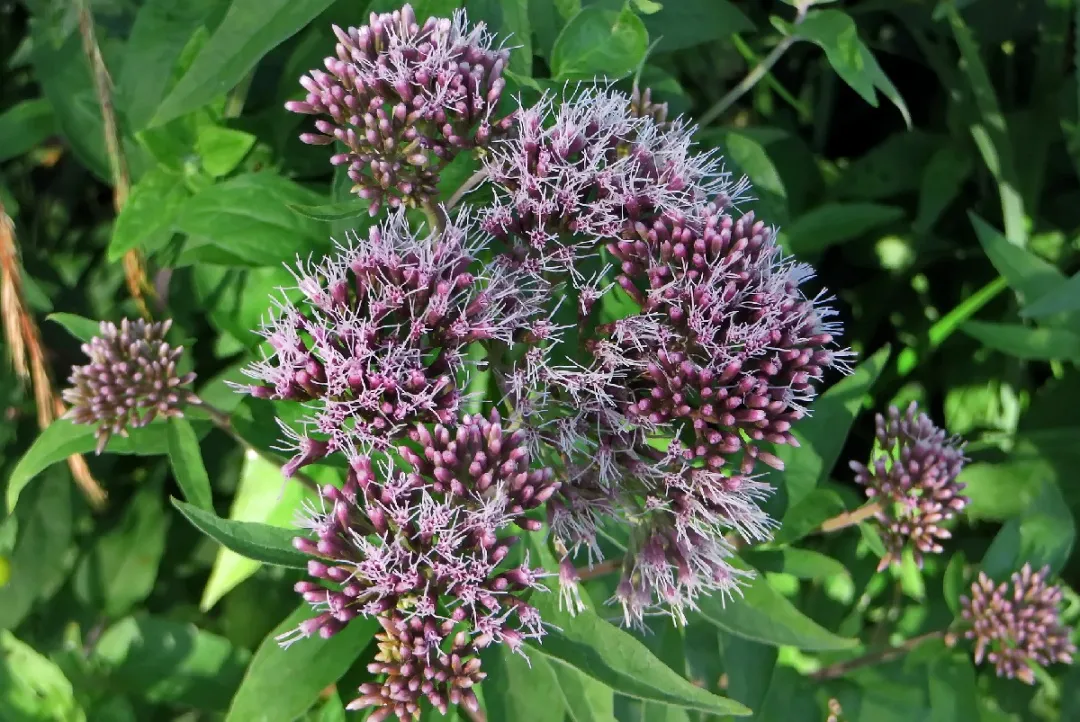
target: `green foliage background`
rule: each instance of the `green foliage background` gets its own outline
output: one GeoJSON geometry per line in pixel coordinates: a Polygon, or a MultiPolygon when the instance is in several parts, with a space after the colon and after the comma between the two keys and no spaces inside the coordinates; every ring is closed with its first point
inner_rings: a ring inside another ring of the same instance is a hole
{"type": "MultiPolygon", "coordinates": [[[[848,722],[1080,720],[1080,672],[1061,666],[1045,671],[1033,689],[974,668],[966,649],[929,641],[906,657],[818,683],[815,670],[948,625],[964,580],[980,568],[1001,578],[1027,561],[1052,565],[1066,586],[1068,620],[1080,615],[1080,561],[1073,553],[1080,496],[1080,371],[1080,186],[1080,109],[1075,36],[1080,8],[1073,0],[872,0],[813,3],[712,0],[418,0],[420,18],[460,8],[512,39],[511,90],[528,100],[544,90],[604,75],[628,90],[635,75],[675,112],[704,120],[699,147],[720,149],[730,170],[750,176],[758,215],[779,226],[786,249],[814,265],[843,310],[847,342],[861,355],[857,373],[832,387],[800,429],[803,447],[787,450],[770,512],[784,523],[774,543],[742,555],[762,573],[740,602],[707,601],[683,630],[658,621],[649,634],[627,634],[608,624],[610,580],[588,583],[592,611],[573,621],[554,608],[542,610],[560,626],[531,661],[491,654],[483,696],[488,720],[695,722],[752,709],[754,721],[820,722],[830,698],[839,699],[848,722]],[[971,462],[963,474],[972,501],[944,555],[876,573],[881,544],[868,524],[830,535],[811,534],[822,521],[863,502],[845,463],[871,450],[874,411],[913,400],[969,443],[971,462]]],[[[87,320],[136,316],[120,260],[133,248],[144,254],[159,297],[150,301],[154,316],[175,318],[174,339],[186,342],[202,396],[230,412],[236,435],[266,450],[277,435],[265,405],[236,396],[226,386],[253,351],[270,290],[292,281],[282,262],[330,249],[330,237],[370,223],[324,152],[296,140],[304,119],[281,108],[301,93],[296,80],[334,47],[330,24],[355,25],[398,4],[384,0],[0,1],[0,203],[15,223],[26,302],[41,326],[48,365],[59,380],[78,361],[87,320]],[[117,177],[79,25],[89,11],[108,71],[131,192],[115,214],[117,177]]],[[[305,616],[290,586],[300,575],[285,532],[305,493],[202,417],[145,428],[89,462],[110,498],[104,511],[91,510],[62,459],[93,448],[92,432],[59,421],[39,435],[32,393],[4,361],[0,384],[0,720],[340,720],[365,667],[374,623],[355,622],[331,641],[307,640],[283,653],[271,638],[305,616]]],[[[475,168],[464,158],[446,171],[441,191],[446,199],[475,168]]]]}

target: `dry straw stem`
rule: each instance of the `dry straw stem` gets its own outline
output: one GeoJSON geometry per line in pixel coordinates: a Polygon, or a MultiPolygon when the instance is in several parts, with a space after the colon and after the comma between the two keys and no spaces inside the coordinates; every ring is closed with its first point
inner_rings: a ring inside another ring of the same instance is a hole
{"type": "MultiPolygon", "coordinates": [[[[13,366],[17,375],[23,383],[30,382],[35,397],[39,426],[42,430],[65,411],[63,404],[55,393],[46,362],[39,329],[25,304],[13,222],[0,202],[0,312],[13,366]]],[[[72,455],[67,460],[75,481],[94,508],[101,508],[106,500],[106,493],[92,475],[82,455],[72,455]]]]}
{"type": "MultiPolygon", "coordinates": [[[[114,209],[118,215],[126,202],[131,187],[130,173],[119,134],[116,113],[112,95],[112,82],[96,39],[93,17],[86,0],[78,0],[80,33],[82,38],[84,52],[89,64],[97,98],[102,116],[107,155],[109,159],[114,188],[114,209]]],[[[123,265],[128,289],[144,317],[149,318],[150,314],[145,297],[155,293],[147,277],[144,258],[138,249],[131,249],[123,256],[123,265]]]]}
{"type": "Polygon", "coordinates": [[[947,630],[942,629],[930,632],[907,640],[898,645],[879,649],[856,658],[844,661],[825,667],[810,675],[813,680],[821,681],[839,678],[855,670],[888,662],[905,655],[923,643],[932,639],[945,638],[947,630]]]}
{"type": "Polygon", "coordinates": [[[823,522],[819,530],[822,533],[830,533],[855,525],[875,516],[881,509],[881,505],[877,502],[871,502],[854,510],[842,513],[834,517],[823,522]]]}

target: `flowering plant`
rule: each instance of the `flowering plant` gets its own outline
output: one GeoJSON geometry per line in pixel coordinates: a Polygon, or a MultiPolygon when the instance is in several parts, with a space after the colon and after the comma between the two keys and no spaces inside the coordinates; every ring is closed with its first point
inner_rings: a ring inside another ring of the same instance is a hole
{"type": "MultiPolygon", "coordinates": [[[[167,673],[132,692],[145,703],[189,706],[226,719],[508,720],[769,719],[800,709],[809,720],[876,719],[878,667],[927,692],[927,709],[954,709],[958,719],[1006,719],[1009,689],[1042,717],[1066,708],[1052,668],[1072,663],[1076,596],[1061,575],[1075,529],[1056,481],[1041,478],[1021,491],[1016,513],[999,518],[971,456],[993,448],[1020,457],[1028,441],[1016,429],[1003,440],[958,420],[955,403],[899,383],[993,293],[963,303],[900,353],[862,329],[866,312],[807,221],[770,202],[783,170],[754,167],[758,143],[728,127],[719,142],[704,127],[752,90],[797,40],[814,40],[852,89],[885,94],[911,123],[906,104],[851,24],[843,54],[832,40],[851,17],[801,0],[768,57],[706,113],[680,115],[649,53],[650,24],[671,16],[673,3],[629,0],[617,11],[595,3],[526,4],[374,3],[366,11],[305,1],[277,13],[251,38],[244,29],[256,16],[238,0],[176,55],[190,65],[124,146],[124,123],[138,124],[139,100],[114,93],[93,13],[79,5],[80,41],[95,84],[120,211],[109,252],[123,257],[132,303],[116,321],[57,316],[82,343],[59,395],[47,370],[36,372],[44,428],[5,485],[11,537],[24,546],[34,495],[53,493],[43,472],[65,457],[94,505],[104,505],[116,456],[167,456],[168,477],[141,478],[126,516],[80,557],[70,585],[98,626],[73,631],[67,656],[42,666],[64,678],[167,673]],[[251,111],[270,60],[222,102],[195,102],[226,78],[211,59],[277,43],[278,22],[308,12],[315,19],[294,46],[273,102],[251,111]],[[125,616],[139,603],[153,610],[199,575],[163,551],[167,546],[210,557],[198,613],[221,622],[215,632],[186,626],[187,615],[125,616]],[[558,37],[536,58],[531,45],[544,12],[558,37]],[[215,663],[222,671],[223,698],[204,700],[215,663]],[[990,541],[969,532],[988,518],[1005,522],[990,541]],[[126,186],[143,153],[160,166],[126,186]],[[205,308],[195,316],[177,299],[187,292],[205,308]],[[164,562],[176,562],[169,585],[156,580],[164,562]],[[150,576],[140,577],[141,554],[154,559],[150,576]]],[[[989,256],[1026,304],[1050,273],[984,224],[976,228],[989,256]]],[[[41,348],[22,283],[12,275],[2,295],[20,344],[41,348]]],[[[1070,301],[1023,312],[1072,323],[1070,301]]],[[[822,235],[829,237],[871,205],[851,203],[822,235]]],[[[949,8],[962,53],[972,53],[961,16],[949,8]]],[[[103,718],[118,714],[97,697],[85,704],[103,718]]],[[[160,17],[139,13],[130,40],[160,17]]]]}

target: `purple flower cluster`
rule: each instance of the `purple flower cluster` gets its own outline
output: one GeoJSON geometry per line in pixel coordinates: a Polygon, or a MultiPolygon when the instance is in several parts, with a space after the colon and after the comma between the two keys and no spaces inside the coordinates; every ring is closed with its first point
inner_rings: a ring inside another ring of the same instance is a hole
{"type": "Polygon", "coordinates": [[[78,424],[97,425],[97,454],[101,453],[112,434],[127,436],[127,429],[145,426],[158,417],[180,417],[186,405],[200,403],[194,393],[184,387],[194,382],[195,373],[182,373],[176,368],[184,348],[171,346],[164,340],[172,321],[156,323],[124,319],[118,327],[110,322],[100,322],[100,334],[81,347],[91,363],[73,368],[69,380],[71,387],[63,391],[63,398],[71,407],[66,416],[78,424]]]}
{"type": "Polygon", "coordinates": [[[470,271],[484,242],[463,219],[424,239],[409,231],[403,211],[397,211],[364,240],[355,238],[318,264],[301,264],[296,277],[305,302],[298,306],[286,299],[278,300],[278,314],[261,330],[271,349],[266,358],[246,370],[259,384],[244,388],[257,397],[309,402],[315,413],[308,421],[315,435],[283,429],[293,436],[294,455],[285,469],[286,475],[331,453],[356,448],[385,447],[403,427],[418,421],[453,422],[463,397],[457,380],[466,368],[465,348],[474,341],[498,340],[508,344],[521,323],[536,312],[530,305],[527,279],[504,264],[489,264],[481,275],[470,271]]]}
{"type": "Polygon", "coordinates": [[[631,98],[614,91],[587,89],[565,99],[556,107],[550,96],[516,114],[509,136],[493,143],[483,163],[496,191],[496,200],[485,210],[482,222],[487,231],[510,246],[514,258],[537,274],[553,270],[583,284],[575,264],[602,239],[620,236],[625,227],[652,213],[689,208],[719,194],[735,196],[746,188],[743,184],[733,186],[712,155],[691,153],[690,129],[680,123],[657,124],[652,112],[640,117],[631,113],[631,98]]]}
{"type": "Polygon", "coordinates": [[[939,540],[950,538],[951,533],[943,526],[965,507],[968,501],[961,493],[965,486],[956,480],[966,461],[961,440],[936,427],[926,414],[919,412],[917,404],[912,402],[903,416],[896,407],[890,407],[888,416],[876,415],[876,438],[879,449],[868,465],[850,461],[856,481],[866,487],[866,495],[880,505],[876,515],[884,533],[887,552],[880,565],[881,569],[900,559],[904,549],[910,544],[917,562],[921,565],[921,555],[944,551],[939,540]]]}
{"type": "Polygon", "coordinates": [[[975,661],[980,664],[984,658],[994,664],[998,677],[1017,678],[1028,684],[1034,684],[1033,664],[1047,666],[1056,662],[1070,664],[1076,648],[1071,639],[1070,630],[1061,623],[1059,612],[1062,593],[1060,588],[1047,583],[1048,567],[1036,572],[1027,563],[1021,571],[1012,575],[1010,583],[997,584],[982,572],[972,586],[970,596],[961,598],[961,618],[969,625],[964,635],[975,642],[975,661]]]}
{"type": "Polygon", "coordinates": [[[374,216],[382,205],[423,204],[435,198],[440,169],[462,150],[483,146],[509,128],[510,118],[497,119],[493,117],[506,81],[501,77],[510,55],[506,49],[495,50],[482,22],[470,28],[462,10],[451,18],[429,18],[420,26],[410,4],[392,13],[372,14],[368,26],[345,29],[333,27],[339,41],[334,55],[324,61],[326,72],[314,70],[300,79],[307,97],[285,104],[289,111],[325,117],[315,122],[318,133],[305,133],[300,140],[313,145],[344,144],[346,151],[332,157],[333,165],[346,164],[357,194],[371,201],[370,212],[374,216]]]}
{"type": "Polygon", "coordinates": [[[522,562],[509,563],[517,537],[504,535],[511,526],[534,531],[538,524],[524,515],[542,504],[559,488],[550,471],[530,470],[530,457],[519,434],[506,432],[494,411],[489,419],[465,415],[456,426],[415,427],[400,452],[413,466],[409,472],[397,471],[388,463],[377,471],[368,457],[354,455],[344,487],[324,486],[319,507],[311,506],[302,522],[315,535],[296,538],[297,548],[313,556],[307,570],[314,580],[297,583],[296,590],[320,613],[281,638],[284,644],[316,633],[328,638],[357,616],[377,616],[385,631],[372,671],[385,679],[364,685],[352,708],[375,706],[378,720],[395,713],[402,721],[413,717],[423,696],[442,711],[450,704],[477,704],[469,687],[482,678],[476,651],[497,642],[519,653],[526,638],[542,638],[544,630],[537,610],[514,595],[528,589],[541,589],[542,570],[530,567],[527,553],[522,562]]]}

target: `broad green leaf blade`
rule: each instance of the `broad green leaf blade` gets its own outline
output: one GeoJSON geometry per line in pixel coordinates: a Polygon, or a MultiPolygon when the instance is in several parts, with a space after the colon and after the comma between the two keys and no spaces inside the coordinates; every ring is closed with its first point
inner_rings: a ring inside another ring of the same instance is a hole
{"type": "Polygon", "coordinates": [[[251,653],[235,647],[226,639],[188,624],[161,617],[140,615],[123,619],[107,629],[93,648],[91,659],[107,676],[109,688],[133,695],[154,703],[178,704],[211,711],[224,711],[239,684],[251,653]]]}
{"type": "Polygon", "coordinates": [[[1039,494],[1028,508],[1018,517],[1008,520],[1002,527],[987,550],[981,562],[982,571],[997,581],[1004,581],[1010,573],[1019,569],[1028,562],[1036,569],[1049,565],[1053,574],[1059,572],[1071,554],[1076,539],[1076,522],[1056,483],[1051,478],[1045,478],[1039,494]]]}
{"type": "Polygon", "coordinates": [[[786,465],[780,477],[787,489],[790,503],[795,505],[820,484],[836,464],[852,425],[865,397],[880,375],[890,356],[890,348],[885,346],[858,365],[853,373],[833,386],[812,405],[812,415],[796,424],[793,429],[800,440],[800,447],[784,446],[777,448],[777,455],[786,465]]]}
{"type": "Polygon", "coordinates": [[[57,323],[64,327],[71,335],[83,342],[88,342],[94,337],[100,334],[100,323],[71,313],[52,313],[45,319],[57,323]]]}
{"type": "MultiPolygon", "coordinates": [[[[473,24],[483,21],[490,31],[498,33],[500,37],[506,37],[506,46],[512,48],[508,69],[516,74],[526,77],[531,77],[533,59],[532,36],[529,13],[529,0],[468,0],[465,4],[469,19],[473,24]]],[[[431,8],[432,14],[447,16],[451,14],[448,8],[431,8]]],[[[421,12],[421,8],[414,4],[419,19],[425,17],[421,12]]],[[[393,4],[391,9],[396,9],[401,4],[393,4]]]]}
{"type": "Polygon", "coordinates": [[[798,256],[804,256],[817,254],[829,247],[849,241],[882,226],[895,222],[904,216],[904,210],[898,207],[874,203],[828,203],[816,207],[786,226],[782,231],[784,244],[790,252],[798,256]]]}
{"type": "Polygon", "coordinates": [[[0,114],[0,162],[22,155],[44,141],[55,132],[55,126],[52,109],[48,101],[42,97],[19,102],[0,114]]]}
{"type": "Polygon", "coordinates": [[[753,30],[754,25],[731,0],[669,0],[661,3],[661,9],[644,17],[644,24],[650,37],[657,41],[656,52],[670,52],[721,39],[734,34],[753,30]]]}
{"type": "Polygon", "coordinates": [[[845,510],[843,499],[833,490],[820,488],[814,488],[796,503],[789,506],[783,518],[781,528],[774,534],[773,544],[791,544],[814,532],[825,521],[832,518],[845,510]]]}
{"type": "Polygon", "coordinates": [[[16,527],[16,534],[13,551],[5,552],[9,557],[8,583],[0,587],[0,629],[12,629],[18,626],[38,601],[50,595],[69,574],[69,563],[67,559],[73,534],[73,487],[69,474],[57,469],[46,474],[40,483],[29,489],[12,517],[16,527]]]}
{"type": "Polygon", "coordinates": [[[207,188],[189,199],[181,209],[177,223],[180,231],[199,238],[244,263],[257,266],[275,266],[294,259],[298,253],[305,256],[314,250],[330,248],[328,231],[323,224],[293,212],[289,205],[313,205],[322,202],[322,197],[271,171],[263,171],[239,176],[207,188]]]}
{"type": "Polygon", "coordinates": [[[213,536],[221,533],[222,539],[215,536],[225,547],[219,551],[199,604],[205,610],[209,609],[223,596],[257,571],[261,562],[284,566],[306,566],[308,560],[292,546],[292,539],[299,534],[292,523],[307,493],[301,485],[282,476],[279,467],[252,451],[247,451],[237,491],[227,521],[211,515],[212,526],[202,530],[213,536]]]}
{"type": "Polygon", "coordinates": [[[216,178],[226,175],[235,169],[255,144],[257,136],[238,130],[212,125],[205,125],[198,130],[195,147],[201,159],[203,169],[212,176],[216,178]]]}
{"type": "Polygon", "coordinates": [[[695,686],[665,665],[632,636],[603,620],[590,609],[573,616],[559,609],[556,592],[536,593],[529,601],[540,611],[543,620],[552,626],[540,644],[533,647],[533,652],[560,660],[619,693],[633,698],[691,709],[712,714],[746,716],[751,711],[731,700],[715,695],[695,686]]]}
{"type": "Polygon", "coordinates": [[[483,668],[487,675],[483,689],[486,712],[490,719],[509,720],[524,722],[563,722],[567,711],[559,687],[558,681],[547,659],[538,654],[530,654],[528,659],[512,652],[503,645],[492,645],[483,655],[483,668]]]}
{"type": "Polygon", "coordinates": [[[572,666],[554,658],[547,659],[558,683],[558,688],[566,707],[568,717],[571,722],[615,722],[614,709],[614,693],[609,687],[595,680],[572,666]]]}
{"type": "Polygon", "coordinates": [[[778,655],[778,651],[775,647],[753,642],[737,636],[723,632],[717,632],[719,650],[728,679],[726,691],[731,697],[757,712],[761,707],[766,698],[778,655]]]}
{"type": "Polygon", "coordinates": [[[1022,308],[1021,315],[1027,318],[1042,318],[1060,313],[1067,313],[1080,311],[1080,273],[1076,273],[1067,280],[1037,296],[1036,300],[1022,308]]]}
{"type": "Polygon", "coordinates": [[[166,94],[184,50],[195,33],[205,26],[218,0],[186,0],[178,3],[173,0],[147,0],[139,9],[124,48],[123,63],[115,78],[119,105],[130,128],[135,132],[146,127],[166,94]]]}
{"type": "Polygon", "coordinates": [[[205,511],[213,512],[212,492],[209,478],[203,461],[198,438],[189,422],[181,417],[168,420],[167,436],[168,454],[175,478],[186,500],[191,504],[205,511]]]}
{"type": "Polygon", "coordinates": [[[160,105],[151,122],[151,126],[159,126],[204,105],[233,88],[272,49],[304,27],[331,4],[333,0],[233,0],[225,16],[188,70],[160,105]]]}
{"type": "Polygon", "coordinates": [[[175,222],[190,194],[181,176],[159,167],[146,174],[135,184],[127,201],[117,217],[108,250],[109,262],[118,262],[129,250],[138,249],[152,251],[160,249],[171,239],[175,222]]]}
{"type": "Polygon", "coordinates": [[[1017,324],[968,321],[960,327],[968,335],[990,348],[1022,360],[1039,360],[1074,359],[1080,356],[1080,335],[1068,330],[1055,328],[1034,328],[1017,324]]]}
{"type": "MultiPolygon", "coordinates": [[[[1045,478],[1049,478],[1053,471],[1051,464],[1041,458],[1029,459],[1018,453],[1016,458],[998,463],[976,462],[965,465],[957,480],[966,485],[962,494],[970,500],[963,512],[971,520],[992,520],[1003,521],[1020,514],[1037,498],[1045,478]]],[[[1075,429],[1076,434],[1080,434],[1080,429],[1075,429]]]]}
{"type": "Polygon", "coordinates": [[[194,526],[227,548],[246,558],[273,565],[306,570],[308,557],[291,545],[297,532],[267,524],[222,519],[191,505],[173,498],[172,503],[194,526]]]}
{"type": "Polygon", "coordinates": [[[930,703],[932,714],[929,722],[952,722],[960,720],[976,720],[980,717],[977,701],[976,673],[971,660],[965,653],[949,653],[936,659],[927,667],[930,703]]]}
{"type": "Polygon", "coordinates": [[[791,547],[781,550],[765,550],[759,551],[752,549],[745,550],[742,555],[745,561],[761,572],[773,572],[786,574],[802,579],[822,581],[833,576],[846,576],[849,572],[840,561],[815,550],[791,547]]]}
{"type": "Polygon", "coordinates": [[[992,264],[1005,279],[1009,286],[1017,295],[1022,304],[1029,305],[1044,295],[1058,290],[1066,282],[1063,274],[1055,267],[1021,246],[1009,241],[1006,237],[973,213],[968,212],[969,217],[979,241],[992,264]]]}
{"type": "Polygon", "coordinates": [[[0,719],[22,722],[53,720],[65,722],[85,722],[86,716],[75,697],[75,689],[60,667],[6,630],[0,630],[0,719]]]}
{"type": "Polygon", "coordinates": [[[953,141],[937,150],[928,162],[923,170],[916,215],[912,228],[918,233],[926,233],[935,225],[949,206],[956,200],[974,169],[974,161],[967,145],[953,141]]]}
{"type": "MultiPolygon", "coordinates": [[[[55,421],[38,435],[11,472],[6,492],[7,511],[14,509],[21,493],[35,477],[50,466],[74,454],[84,454],[94,451],[96,444],[93,427],[88,425],[78,425],[64,418],[55,421]]],[[[148,456],[160,455],[167,451],[167,443],[164,423],[153,423],[145,427],[129,430],[129,437],[112,436],[104,450],[109,453],[148,456]]]]}
{"type": "Polygon", "coordinates": [[[358,220],[369,216],[368,211],[370,204],[366,199],[353,198],[348,200],[335,203],[316,205],[290,205],[289,208],[299,214],[312,219],[321,221],[358,220]]]}
{"type": "Polygon", "coordinates": [[[379,625],[373,618],[359,617],[348,623],[343,630],[329,639],[316,636],[296,641],[287,650],[282,648],[275,638],[296,629],[301,622],[311,617],[312,613],[307,605],[303,604],[271,632],[259,646],[231,703],[224,722],[292,722],[312,706],[326,687],[338,681],[357,659],[377,630],[379,625]]]}
{"type": "Polygon", "coordinates": [[[908,128],[912,128],[912,121],[905,103],[895,86],[881,68],[874,56],[859,37],[855,22],[850,16],[839,10],[816,10],[810,12],[798,27],[787,26],[790,31],[802,38],[812,41],[823,49],[830,64],[840,77],[868,103],[874,107],[878,105],[876,91],[880,90],[900,111],[908,128]]]}
{"type": "Polygon", "coordinates": [[[770,585],[763,575],[758,574],[742,590],[742,595],[725,602],[719,594],[698,600],[700,616],[727,632],[754,641],[775,646],[792,646],[803,650],[826,651],[848,649],[857,645],[859,640],[839,636],[826,629],[806,616],[770,585]]]}
{"type": "Polygon", "coordinates": [[[128,505],[118,527],[101,536],[81,560],[71,582],[75,597],[92,608],[101,609],[107,616],[118,617],[128,613],[134,606],[148,597],[153,590],[164,551],[168,522],[161,494],[161,483],[145,484],[128,505]]]}
{"type": "Polygon", "coordinates": [[[640,18],[628,6],[620,12],[594,7],[586,7],[573,17],[559,35],[552,50],[552,75],[559,80],[589,80],[600,77],[614,80],[628,75],[644,58],[648,43],[648,34],[640,18]]]}

